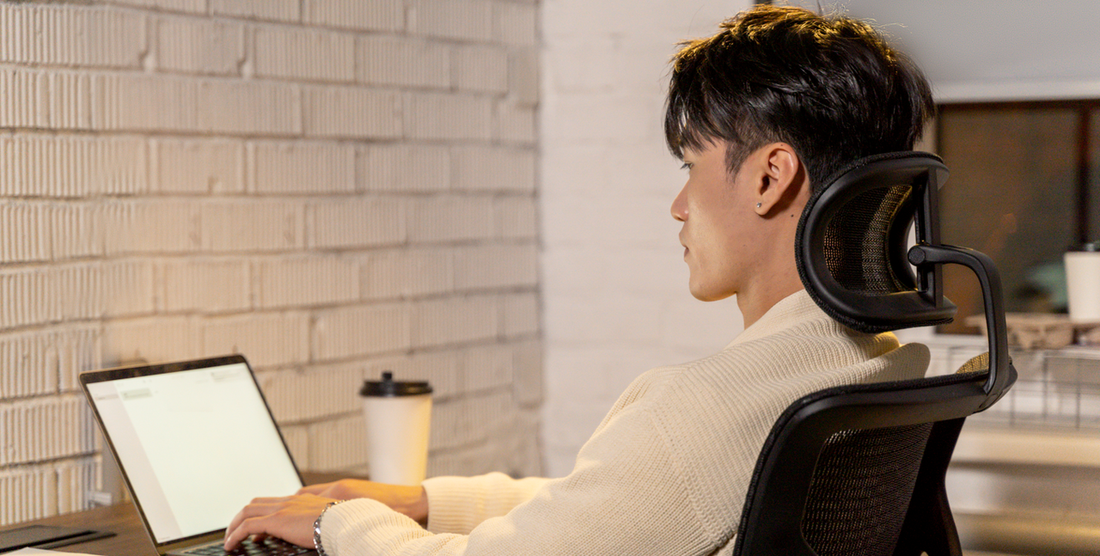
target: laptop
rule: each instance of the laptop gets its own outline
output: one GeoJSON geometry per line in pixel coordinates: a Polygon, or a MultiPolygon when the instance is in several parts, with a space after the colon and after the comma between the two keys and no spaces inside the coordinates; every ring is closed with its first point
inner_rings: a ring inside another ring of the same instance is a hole
{"type": "MultiPolygon", "coordinates": [[[[83,372],[78,379],[114,455],[142,521],[159,555],[219,554],[227,524],[248,503],[255,497],[292,495],[304,484],[245,357],[235,355],[200,360],[83,372]]],[[[273,551],[299,549],[281,541],[254,543],[247,549],[273,551]]],[[[301,554],[317,554],[303,548],[301,554]]]]}

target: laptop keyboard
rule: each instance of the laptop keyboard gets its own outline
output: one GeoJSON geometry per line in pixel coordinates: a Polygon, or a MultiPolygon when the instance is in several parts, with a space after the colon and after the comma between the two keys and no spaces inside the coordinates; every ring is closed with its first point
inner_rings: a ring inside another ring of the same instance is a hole
{"type": "Polygon", "coordinates": [[[181,552],[180,554],[199,556],[289,556],[311,554],[317,554],[313,549],[301,547],[276,538],[268,538],[258,542],[247,540],[243,541],[238,547],[231,551],[225,551],[222,544],[218,543],[201,546],[181,552]]]}

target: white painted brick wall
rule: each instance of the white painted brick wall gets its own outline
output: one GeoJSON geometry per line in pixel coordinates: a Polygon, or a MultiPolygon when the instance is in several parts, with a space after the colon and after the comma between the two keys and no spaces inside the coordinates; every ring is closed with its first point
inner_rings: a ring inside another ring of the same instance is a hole
{"type": "Polygon", "coordinates": [[[78,372],[130,362],[177,360],[240,352],[250,359],[298,465],[307,470],[368,472],[358,385],[390,369],[400,378],[429,380],[435,388],[430,473],[470,474],[498,470],[518,475],[541,474],[540,407],[543,401],[535,108],[540,104],[537,0],[121,0],[55,3],[0,1],[0,525],[89,507],[89,492],[104,485],[101,441],[78,389],[78,372]]]}
{"type": "Polygon", "coordinates": [[[304,0],[302,7],[303,21],[309,24],[365,30],[388,31],[401,31],[404,25],[405,15],[404,0],[304,0]]]}
{"type": "MultiPolygon", "coordinates": [[[[662,118],[669,60],[680,40],[712,35],[721,20],[752,4],[746,0],[737,2],[636,0],[544,0],[541,5],[542,69],[539,111],[541,260],[546,360],[544,431],[549,476],[561,476],[571,471],[577,451],[631,380],[651,367],[692,360],[716,352],[742,328],[740,315],[733,301],[705,305],[690,298],[677,235],[680,226],[670,218],[669,207],[685,178],[663,144],[662,118]]],[[[502,124],[519,116],[503,110],[502,124]]],[[[520,141],[524,130],[517,124],[512,131],[520,141]]]]}

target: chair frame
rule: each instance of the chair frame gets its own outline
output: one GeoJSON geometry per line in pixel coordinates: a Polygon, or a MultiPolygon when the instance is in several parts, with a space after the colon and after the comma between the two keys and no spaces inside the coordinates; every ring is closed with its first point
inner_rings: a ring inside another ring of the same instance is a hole
{"type": "Polygon", "coordinates": [[[813,195],[799,224],[797,245],[799,271],[807,290],[824,311],[848,326],[870,333],[951,321],[957,308],[943,297],[942,264],[966,265],[978,278],[982,288],[989,341],[988,360],[971,360],[979,368],[966,368],[958,374],[895,382],[852,385],[823,390],[797,399],[778,419],[763,446],[745,500],[732,554],[741,555],[819,556],[801,531],[816,465],[824,446],[837,432],[932,424],[895,551],[895,556],[960,556],[961,549],[944,486],[946,471],[965,418],[994,404],[1017,379],[1009,357],[999,275],[990,257],[976,251],[938,244],[937,191],[948,173],[940,158],[927,153],[906,152],[869,156],[841,169],[829,185],[813,195]],[[890,268],[906,291],[882,295],[849,290],[840,285],[829,272],[821,246],[826,224],[847,199],[881,186],[884,182],[911,185],[914,198],[901,205],[884,235],[890,268]],[[915,222],[918,244],[906,251],[909,222],[915,222]]]}

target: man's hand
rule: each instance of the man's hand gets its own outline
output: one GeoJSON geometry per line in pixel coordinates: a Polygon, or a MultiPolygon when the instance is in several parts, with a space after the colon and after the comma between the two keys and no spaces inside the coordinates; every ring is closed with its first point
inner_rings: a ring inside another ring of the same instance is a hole
{"type": "Polygon", "coordinates": [[[313,547],[313,523],[322,512],[327,504],[336,500],[308,494],[276,498],[257,498],[238,513],[227,528],[225,543],[226,550],[231,550],[251,535],[255,535],[259,538],[273,536],[301,546],[313,547]]]}
{"type": "Polygon", "coordinates": [[[357,498],[368,498],[376,500],[422,524],[426,522],[428,514],[428,505],[426,493],[423,487],[385,484],[362,480],[350,479],[345,479],[334,482],[312,485],[303,488],[297,493],[301,495],[307,494],[342,500],[347,500],[357,498]]]}

